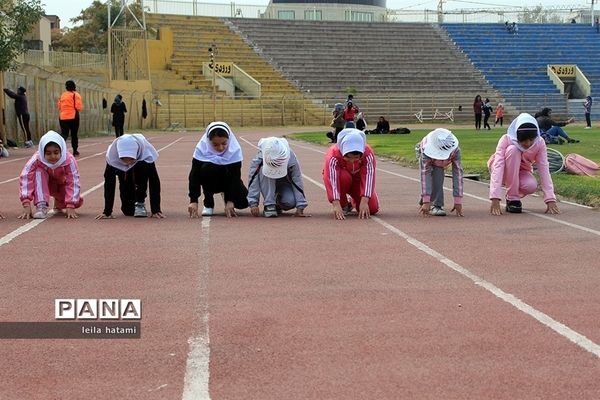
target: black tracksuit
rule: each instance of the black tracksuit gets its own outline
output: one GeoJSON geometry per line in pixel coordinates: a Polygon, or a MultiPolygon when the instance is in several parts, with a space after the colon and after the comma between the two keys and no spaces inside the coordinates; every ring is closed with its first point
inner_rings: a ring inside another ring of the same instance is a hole
{"type": "Polygon", "coordinates": [[[5,88],[4,91],[9,97],[15,100],[15,110],[17,118],[22,129],[26,135],[26,140],[31,142],[32,138],[29,126],[30,119],[30,115],[28,109],[27,98],[25,94],[15,93],[10,90],[5,88]]]}
{"type": "Polygon", "coordinates": [[[214,199],[213,197],[215,193],[224,193],[224,202],[232,201],[236,209],[243,209],[248,207],[248,202],[247,198],[248,192],[241,179],[241,167],[242,163],[238,162],[226,165],[219,165],[212,163],[198,160],[194,158],[192,161],[192,167],[189,176],[189,197],[191,203],[197,203],[201,193],[201,187],[204,192],[204,206],[210,208],[214,208],[214,199]]]}
{"type": "Polygon", "coordinates": [[[138,161],[133,167],[126,172],[107,164],[104,174],[104,196],[105,200],[104,215],[108,216],[112,215],[115,194],[116,182],[118,176],[121,202],[121,209],[124,215],[133,217],[135,209],[135,202],[145,202],[147,189],[149,188],[151,214],[155,214],[161,212],[160,203],[160,181],[155,163],[148,163],[144,161],[138,161]]]}

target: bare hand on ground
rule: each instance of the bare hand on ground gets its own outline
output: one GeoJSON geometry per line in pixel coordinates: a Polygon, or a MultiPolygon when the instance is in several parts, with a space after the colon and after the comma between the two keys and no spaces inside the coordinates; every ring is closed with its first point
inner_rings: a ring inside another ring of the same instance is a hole
{"type": "Polygon", "coordinates": [[[502,215],[502,213],[500,205],[500,199],[493,199],[491,200],[490,213],[493,215],[502,215]]]}

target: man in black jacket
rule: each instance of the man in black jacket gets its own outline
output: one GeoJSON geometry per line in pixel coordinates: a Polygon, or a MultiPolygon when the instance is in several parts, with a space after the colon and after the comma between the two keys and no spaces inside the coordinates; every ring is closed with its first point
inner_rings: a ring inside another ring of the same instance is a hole
{"type": "Polygon", "coordinates": [[[15,100],[15,107],[16,115],[22,130],[26,136],[25,146],[29,148],[33,146],[32,138],[31,133],[29,127],[30,116],[28,111],[28,107],[26,93],[26,89],[22,86],[17,89],[17,93],[13,92],[7,88],[4,88],[4,92],[10,97],[15,100]]]}

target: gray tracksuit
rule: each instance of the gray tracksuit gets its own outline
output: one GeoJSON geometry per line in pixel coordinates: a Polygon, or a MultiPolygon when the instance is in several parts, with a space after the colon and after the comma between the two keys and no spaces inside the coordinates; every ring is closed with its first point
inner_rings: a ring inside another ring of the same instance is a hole
{"type": "Polygon", "coordinates": [[[248,193],[247,199],[250,207],[257,207],[259,204],[261,193],[263,197],[263,202],[265,206],[278,204],[283,210],[289,210],[293,208],[302,209],[306,208],[308,204],[304,195],[304,191],[301,171],[300,166],[294,153],[290,151],[290,158],[288,164],[288,174],[284,177],[277,179],[268,178],[262,174],[260,170],[263,162],[262,153],[259,149],[257,156],[252,161],[249,170],[248,193]]]}

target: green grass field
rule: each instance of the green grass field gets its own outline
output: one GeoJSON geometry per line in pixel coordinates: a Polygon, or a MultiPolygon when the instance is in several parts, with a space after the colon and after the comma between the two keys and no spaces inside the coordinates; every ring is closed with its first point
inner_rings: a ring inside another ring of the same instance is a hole
{"type": "MultiPolygon", "coordinates": [[[[477,131],[473,129],[459,128],[450,128],[459,139],[462,155],[463,167],[466,173],[480,174],[482,179],[488,180],[487,160],[495,150],[499,137],[506,132],[506,125],[503,129],[497,128],[487,131],[477,131]]],[[[369,135],[367,139],[377,155],[382,156],[395,160],[404,166],[417,167],[414,148],[416,143],[422,139],[431,129],[421,129],[417,127],[406,135],[369,135]]],[[[572,175],[565,173],[552,174],[556,194],[562,198],[595,207],[600,207],[600,177],[587,177],[572,175]]],[[[578,127],[569,126],[567,130],[569,136],[581,140],[576,144],[550,145],[566,156],[569,153],[577,153],[600,164],[600,129],[596,128],[588,130],[578,127]]],[[[291,138],[326,145],[330,143],[324,132],[314,133],[300,133],[289,135],[291,138]]]]}

